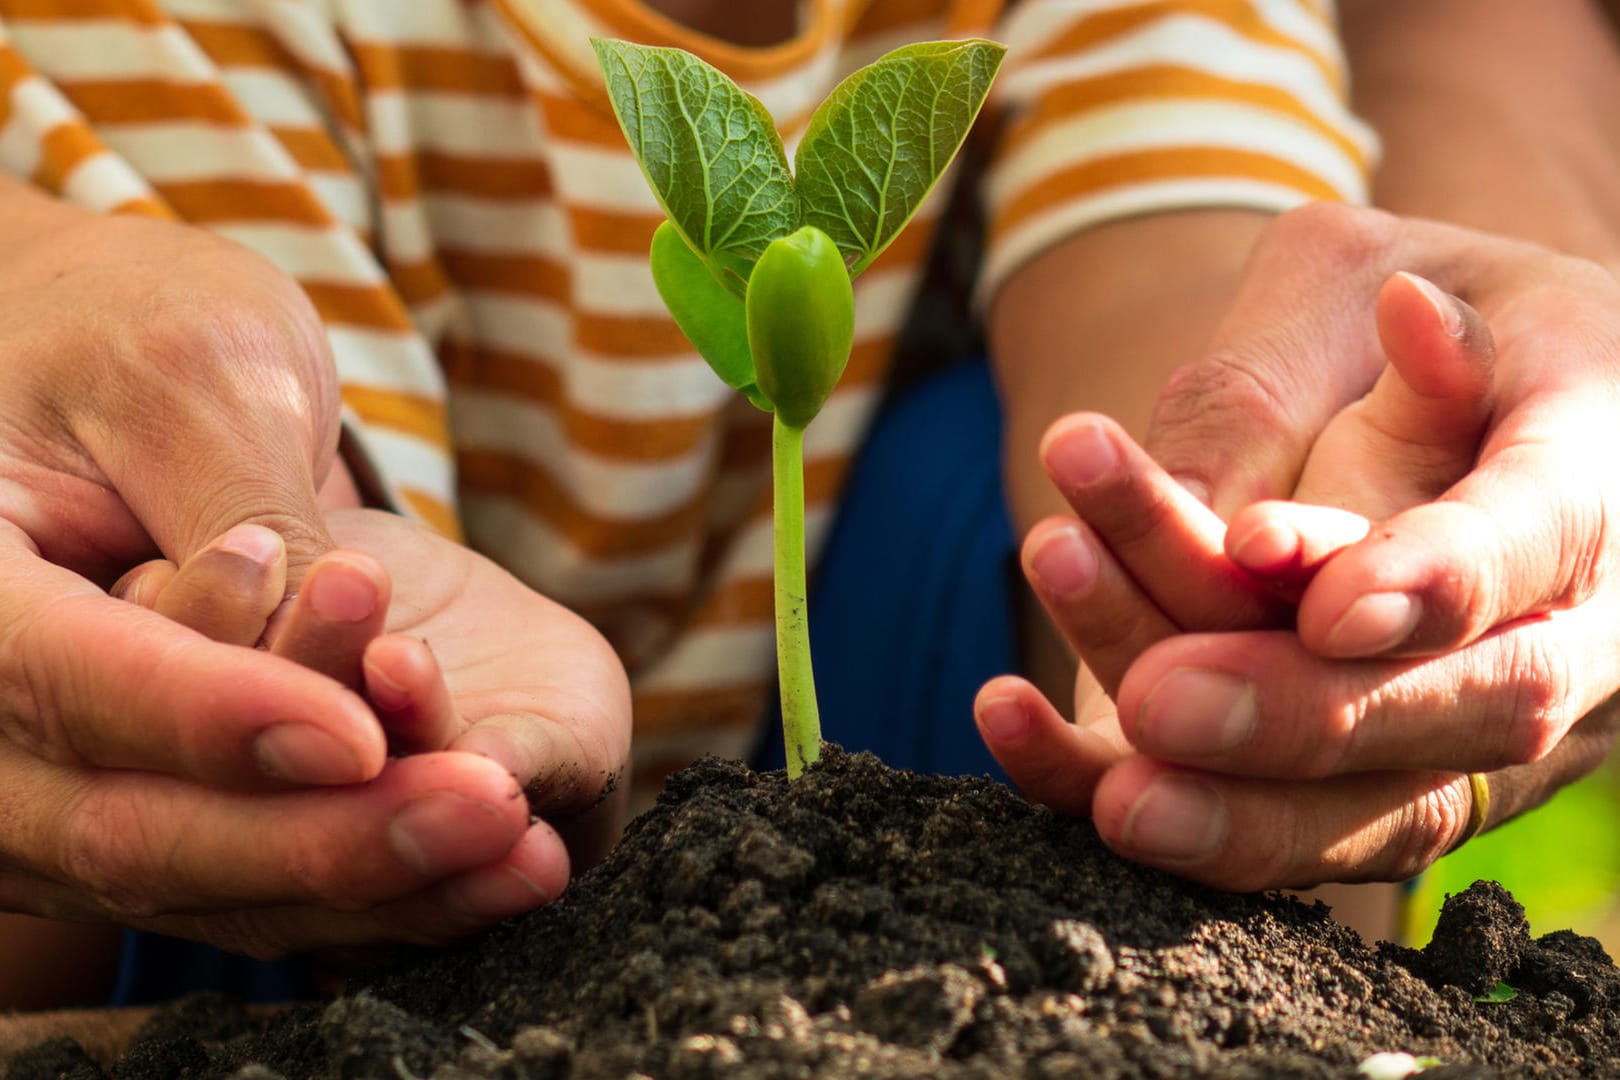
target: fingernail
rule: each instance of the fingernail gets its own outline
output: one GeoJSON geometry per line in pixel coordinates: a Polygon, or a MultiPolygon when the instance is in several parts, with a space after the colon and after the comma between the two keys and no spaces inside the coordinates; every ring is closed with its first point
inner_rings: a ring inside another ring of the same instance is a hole
{"type": "Polygon", "coordinates": [[[283,543],[280,535],[265,527],[252,524],[241,524],[230,529],[220,539],[219,548],[242,556],[259,565],[268,565],[278,557],[282,549],[283,543]]]}
{"type": "Polygon", "coordinates": [[[523,913],[548,902],[553,898],[515,867],[504,866],[493,869],[473,872],[447,885],[445,896],[451,906],[473,921],[484,923],[502,920],[523,913]]]}
{"type": "Polygon", "coordinates": [[[1161,774],[1151,781],[1129,810],[1124,823],[1122,842],[1130,853],[1160,861],[1192,862],[1207,859],[1220,849],[1228,828],[1224,801],[1208,784],[1179,774],[1161,774]]]}
{"type": "Polygon", "coordinates": [[[1226,753],[1250,740],[1258,722],[1255,688],[1249,681],[1224,673],[1178,667],[1160,679],[1149,692],[1138,711],[1138,734],[1152,751],[1200,758],[1226,753]]]}
{"type": "Polygon", "coordinates": [[[1095,423],[1083,423],[1066,432],[1052,444],[1048,457],[1048,466],[1061,484],[1083,486],[1093,484],[1115,470],[1121,461],[1118,451],[1101,427],[1095,423]]]}
{"type": "Polygon", "coordinates": [[[288,722],[271,725],[255,738],[253,751],[260,769],[271,778],[298,784],[331,785],[363,782],[366,778],[358,756],[348,744],[322,729],[303,723],[288,722]]]}
{"type": "Polygon", "coordinates": [[[1088,590],[1097,577],[1098,565],[1096,555],[1076,530],[1065,528],[1056,531],[1044,541],[1031,557],[1031,568],[1041,585],[1059,598],[1071,598],[1088,590]]]}
{"type": "Polygon", "coordinates": [[[434,878],[497,858],[509,851],[519,837],[492,806],[452,793],[441,792],[417,798],[401,809],[387,826],[388,841],[400,860],[425,877],[434,878]],[[491,824],[500,824],[500,829],[491,829],[491,824]]]}
{"type": "Polygon", "coordinates": [[[375,586],[357,570],[349,569],[344,572],[334,572],[333,568],[325,568],[314,573],[306,586],[309,601],[317,614],[330,620],[342,622],[359,622],[371,616],[376,608],[377,595],[375,586]]]}
{"type": "Polygon", "coordinates": [[[367,691],[374,704],[391,712],[401,712],[412,704],[411,694],[396,681],[390,678],[372,663],[364,663],[367,691]]]}
{"type": "Polygon", "coordinates": [[[1278,523],[1267,523],[1259,526],[1233,543],[1231,556],[1232,561],[1243,567],[1258,570],[1272,570],[1292,564],[1298,559],[1300,546],[1299,535],[1292,529],[1278,523]]]}
{"type": "Polygon", "coordinates": [[[1396,647],[1408,638],[1418,623],[1421,613],[1421,605],[1417,598],[1403,593],[1371,593],[1356,600],[1326,635],[1325,644],[1328,654],[1337,657],[1354,657],[1375,655],[1396,647]]]}
{"type": "Polygon", "coordinates": [[[147,595],[152,589],[152,574],[142,574],[135,578],[134,585],[125,585],[125,578],[116,583],[111,595],[136,606],[150,608],[154,606],[156,597],[147,595]]]}
{"type": "Polygon", "coordinates": [[[1407,272],[1401,272],[1425,297],[1434,309],[1446,333],[1455,339],[1463,335],[1465,327],[1463,315],[1455,299],[1426,278],[1407,272]]]}
{"type": "Polygon", "coordinates": [[[1030,720],[1027,712],[1015,698],[993,698],[983,703],[979,715],[979,722],[989,736],[997,743],[1011,743],[1024,737],[1030,729],[1030,720]]]}

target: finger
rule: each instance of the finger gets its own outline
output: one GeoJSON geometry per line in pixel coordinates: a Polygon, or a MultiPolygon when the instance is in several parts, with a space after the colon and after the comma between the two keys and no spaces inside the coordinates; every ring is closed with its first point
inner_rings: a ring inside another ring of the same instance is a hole
{"type": "MultiPolygon", "coordinates": [[[[1238,891],[1286,887],[1307,887],[1333,881],[1408,880],[1468,837],[1472,831],[1473,791],[1467,775],[1448,771],[1395,771],[1339,776],[1324,780],[1254,780],[1193,771],[1134,756],[1110,771],[1099,783],[1092,816],[1104,841],[1122,855],[1219,888],[1238,891]]],[[[1494,772],[1485,778],[1492,797],[1484,824],[1487,828],[1545,800],[1551,793],[1600,764],[1613,741],[1612,719],[1594,717],[1594,726],[1579,725],[1551,756],[1533,764],[1494,772]]]]}
{"type": "Polygon", "coordinates": [[[126,919],[272,904],[307,903],[353,911],[413,893],[430,884],[504,858],[529,828],[528,809],[516,784],[504,770],[471,754],[440,753],[395,760],[371,783],[342,788],[242,795],[139,772],[72,773],[37,761],[6,759],[8,785],[0,800],[7,821],[16,827],[5,839],[8,863],[80,891],[112,917],[126,919]]]}
{"type": "Polygon", "coordinates": [[[356,551],[340,550],[323,555],[310,569],[300,592],[286,610],[274,619],[270,634],[271,652],[326,675],[356,690],[364,685],[363,656],[367,645],[383,631],[392,587],[387,573],[372,557],[356,551]]]}
{"type": "Polygon", "coordinates": [[[375,909],[372,913],[383,939],[438,945],[557,900],[567,886],[571,868],[569,852],[558,832],[546,822],[534,822],[511,852],[498,861],[464,873],[414,895],[375,909]]]}
{"type": "Polygon", "coordinates": [[[387,732],[391,748],[397,753],[413,753],[446,748],[465,726],[455,709],[441,668],[426,642],[402,633],[375,638],[365,648],[362,659],[364,692],[387,732]]]}
{"type": "Polygon", "coordinates": [[[1378,521],[1439,495],[1464,476],[1476,461],[1484,428],[1491,415],[1495,349],[1492,336],[1482,317],[1467,305],[1414,274],[1399,273],[1390,278],[1377,296],[1377,325],[1389,363],[1367,396],[1337,415],[1315,443],[1293,497],[1298,500],[1348,508],[1378,521]]]}
{"type": "Polygon", "coordinates": [[[1474,445],[1491,411],[1495,342],[1485,319],[1469,305],[1418,275],[1403,272],[1393,275],[1381,288],[1376,304],[1378,331],[1390,366],[1379,378],[1367,400],[1369,418],[1393,441],[1404,446],[1425,446],[1455,453],[1464,467],[1472,461],[1474,445]]]}
{"type": "Polygon", "coordinates": [[[1068,723],[1045,696],[1028,681],[1010,675],[991,680],[979,691],[974,704],[975,720],[986,745],[1024,797],[1069,815],[1088,815],[1096,784],[1110,765],[1116,762],[1127,749],[1119,740],[1107,737],[1108,725],[1100,722],[1088,727],[1068,723]]]}
{"type": "Polygon", "coordinates": [[[1497,312],[1498,390],[1503,398],[1474,469],[1437,501],[1392,517],[1364,541],[1343,552],[1311,585],[1301,603],[1299,630],[1312,647],[1338,657],[1423,653],[1449,648],[1519,615],[1578,604],[1595,591],[1614,562],[1614,539],[1606,525],[1613,496],[1607,471],[1592,465],[1616,454],[1610,380],[1592,375],[1611,367],[1609,336],[1594,327],[1589,309],[1613,301],[1613,278],[1543,267],[1546,277],[1520,301],[1521,311],[1507,306],[1497,312]],[[1592,285],[1600,278],[1603,296],[1594,298],[1592,285]]]}
{"type": "Polygon", "coordinates": [[[1223,889],[1245,891],[1282,887],[1303,888],[1333,881],[1404,880],[1450,848],[1467,830],[1472,796],[1466,775],[1452,773],[1404,772],[1364,774],[1303,783],[1244,779],[1199,773],[1133,756],[1099,781],[1092,817],[1104,841],[1122,856],[1223,889]],[[1396,843],[1396,837],[1428,842],[1414,850],[1396,843]]]}
{"type": "Polygon", "coordinates": [[[139,921],[140,929],[207,942],[236,954],[268,959],[319,949],[397,943],[433,946],[448,944],[556,899],[568,883],[569,856],[556,832],[543,822],[534,824],[505,857],[398,899],[359,911],[341,911],[307,905],[258,906],[217,913],[161,917],[139,921]]]}
{"type": "Polygon", "coordinates": [[[1372,525],[1365,516],[1345,510],[1290,501],[1264,501],[1239,510],[1232,518],[1225,537],[1225,550],[1228,557],[1260,584],[1287,599],[1296,601],[1306,585],[1333,554],[1366,536],[1372,525]]]}
{"type": "Polygon", "coordinates": [[[1183,629],[1217,629],[1275,622],[1280,614],[1272,599],[1226,558],[1223,548],[1224,523],[1162,470],[1114,422],[1098,414],[1077,413],[1057,421],[1043,439],[1040,458],[1055,484],[1124,570],[1169,619],[1183,629]]]}
{"type": "Polygon", "coordinates": [[[192,557],[164,584],[153,605],[156,612],[217,642],[251,646],[258,642],[273,611],[282,600],[286,577],[286,552],[281,536],[262,526],[247,524],[234,527],[216,542],[192,557]]]}
{"type": "Polygon", "coordinates": [[[1100,683],[1104,694],[1113,695],[1130,664],[1150,645],[1177,632],[1177,628],[1127,574],[1084,522],[1052,517],[1034,526],[1021,549],[1025,575],[1051,618],[1100,683]]]}
{"type": "Polygon", "coordinates": [[[66,570],[43,563],[13,537],[0,536],[0,574],[8,583],[0,602],[0,670],[7,673],[0,717],[0,742],[37,757],[64,764],[168,772],[205,782],[230,785],[351,784],[371,778],[381,768],[386,746],[373,716],[357,697],[323,677],[266,654],[215,643],[148,610],[112,599],[66,570]]]}
{"type": "Polygon", "coordinates": [[[1606,580],[1614,560],[1615,539],[1605,523],[1608,516],[1606,480],[1590,467],[1594,455],[1601,457],[1609,440],[1598,433],[1588,442],[1575,431],[1559,441],[1520,442],[1495,451],[1439,501],[1414,507],[1380,524],[1366,539],[1343,550],[1312,580],[1301,601],[1297,625],[1303,641],[1326,656],[1339,658],[1429,654],[1457,647],[1512,619],[1541,611],[1574,607],[1588,600],[1606,580]]]}
{"type": "Polygon", "coordinates": [[[109,595],[148,609],[155,608],[158,596],[178,572],[178,568],[166,559],[154,559],[140,564],[121,576],[109,590],[109,595]]]}
{"type": "Polygon", "coordinates": [[[1601,693],[1613,680],[1574,674],[1612,672],[1620,638],[1602,605],[1596,605],[1510,625],[1464,648],[1437,657],[1347,664],[1318,657],[1286,631],[1187,636],[1151,647],[1123,680],[1118,698],[1122,728],[1133,746],[1154,758],[1223,772],[1260,777],[1320,778],[1350,772],[1411,768],[1484,771],[1540,760],[1559,744],[1573,722],[1601,703],[1601,693]]]}

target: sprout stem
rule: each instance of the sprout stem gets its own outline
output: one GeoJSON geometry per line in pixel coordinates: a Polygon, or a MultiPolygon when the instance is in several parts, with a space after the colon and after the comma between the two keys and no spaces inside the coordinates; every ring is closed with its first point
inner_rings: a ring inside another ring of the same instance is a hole
{"type": "Polygon", "coordinates": [[[820,756],[821,733],[812,666],[808,627],[804,516],[803,428],[789,425],[778,414],[773,417],[774,543],[775,612],[778,667],[788,776],[795,779],[820,756]]]}

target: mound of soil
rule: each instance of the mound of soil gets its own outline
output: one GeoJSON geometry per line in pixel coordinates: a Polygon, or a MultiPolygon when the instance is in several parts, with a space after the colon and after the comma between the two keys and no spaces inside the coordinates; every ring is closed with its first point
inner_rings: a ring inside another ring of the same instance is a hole
{"type": "MultiPolygon", "coordinates": [[[[806,1078],[1354,1077],[1359,1062],[1380,1051],[1404,1051],[1445,1061],[1425,1076],[1620,1076],[1620,973],[1596,942],[1561,931],[1532,940],[1521,908],[1499,887],[1482,883],[1447,902],[1434,943],[1422,951],[1366,945],[1317,907],[1281,897],[1216,893],[1117,859],[1085,822],[1059,818],[988,781],[920,777],[832,749],[798,784],[711,758],[672,779],[657,806],[637,820],[610,859],[580,878],[561,901],[455,949],[420,955],[323,1005],[299,1006],[269,1017],[203,999],[162,1014],[111,1072],[112,1077],[355,1077],[519,1080],[806,1078]],[[1502,981],[1519,992],[1507,1002],[1475,1001],[1502,981]]],[[[13,1064],[11,1078],[105,1075],[70,1043],[44,1045],[13,1064]]]]}

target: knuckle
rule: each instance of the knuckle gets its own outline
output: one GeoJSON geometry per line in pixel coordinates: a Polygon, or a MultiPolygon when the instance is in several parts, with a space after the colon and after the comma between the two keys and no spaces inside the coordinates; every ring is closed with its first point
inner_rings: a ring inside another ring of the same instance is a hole
{"type": "Polygon", "coordinates": [[[1376,728],[1375,719],[1388,703],[1385,687],[1375,687],[1368,692],[1339,703],[1330,703],[1319,712],[1322,718],[1320,726],[1298,725],[1290,728],[1300,739],[1300,776],[1309,779],[1323,778],[1354,770],[1366,752],[1365,735],[1376,728]]]}
{"type": "MultiPolygon", "coordinates": [[[[1178,431],[1197,432],[1214,420],[1224,427],[1237,423],[1258,427],[1262,433],[1285,428],[1291,405],[1286,396],[1253,370],[1264,358],[1232,352],[1218,352],[1186,363],[1173,372],[1158,402],[1152,420],[1154,444],[1174,441],[1178,431]]],[[[1196,434],[1187,437],[1196,445],[1200,440],[1196,434]]]]}
{"type": "Polygon", "coordinates": [[[1257,259],[1281,255],[1296,259],[1302,251],[1334,261],[1366,262],[1384,251],[1391,242],[1397,226],[1396,219],[1382,211],[1335,202],[1312,202],[1287,211],[1277,216],[1262,236],[1257,249],[1257,259]]]}
{"type": "Polygon", "coordinates": [[[28,612],[16,611],[0,639],[0,735],[34,757],[57,765],[81,765],[87,758],[86,736],[75,730],[101,714],[100,702],[93,698],[98,684],[84,666],[91,661],[80,638],[61,632],[70,606],[95,599],[91,597],[68,597],[28,612]]]}
{"type": "MultiPolygon", "coordinates": [[[[1113,660],[1134,650],[1129,649],[1137,640],[1137,622],[1117,606],[1092,600],[1064,611],[1064,626],[1084,662],[1095,669],[1103,659],[1113,660]]],[[[1119,666],[1115,661],[1105,665],[1111,672],[1119,666]]]]}
{"type": "Polygon", "coordinates": [[[1424,620],[1428,625],[1423,631],[1430,637],[1439,638],[1438,645],[1455,647],[1478,638],[1498,623],[1509,602],[1507,583],[1482,551],[1477,558],[1442,556],[1438,561],[1426,595],[1422,597],[1424,620]]]}
{"type": "Polygon", "coordinates": [[[351,852],[339,850],[340,845],[331,844],[328,837],[295,831],[280,838],[282,847],[275,854],[275,865],[291,894],[306,902],[335,911],[350,911],[362,909],[372,902],[369,891],[354,881],[346,879],[343,868],[350,863],[351,852]]]}
{"type": "Polygon", "coordinates": [[[1249,892],[1272,888],[1312,885],[1318,882],[1305,880],[1312,876],[1301,869],[1301,853],[1310,848],[1309,831],[1297,818],[1280,843],[1268,845],[1256,845],[1244,851],[1241,858],[1229,858],[1234,853],[1229,850],[1217,865],[1225,864],[1228,868],[1220,872],[1229,878],[1223,886],[1234,891],[1249,892]]]}
{"type": "Polygon", "coordinates": [[[1467,832],[1472,808],[1472,791],[1466,779],[1453,777],[1430,784],[1399,815],[1386,849],[1387,863],[1383,869],[1389,878],[1403,880],[1417,876],[1448,851],[1467,832]]]}
{"type": "Polygon", "coordinates": [[[1522,633],[1509,636],[1512,643],[1502,680],[1511,695],[1503,751],[1504,765],[1527,764],[1542,760],[1555,748],[1577,717],[1572,701],[1573,673],[1569,657],[1548,635],[1522,633]]]}
{"type": "Polygon", "coordinates": [[[165,869],[169,858],[147,824],[150,808],[133,806],[125,798],[103,792],[82,797],[68,812],[58,849],[59,866],[66,879],[84,892],[98,908],[116,920],[127,922],[156,917],[165,911],[152,883],[171,878],[165,869]]]}
{"type": "Polygon", "coordinates": [[[1566,585],[1564,593],[1554,601],[1566,606],[1575,606],[1586,602],[1596,595],[1604,583],[1606,570],[1616,553],[1617,542],[1606,502],[1601,492],[1593,491],[1587,498],[1571,498],[1564,512],[1554,515],[1554,520],[1562,522],[1559,565],[1563,570],[1562,577],[1566,585]]]}

